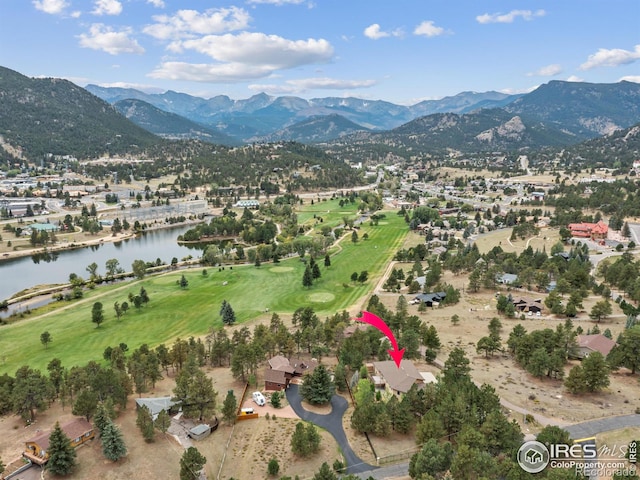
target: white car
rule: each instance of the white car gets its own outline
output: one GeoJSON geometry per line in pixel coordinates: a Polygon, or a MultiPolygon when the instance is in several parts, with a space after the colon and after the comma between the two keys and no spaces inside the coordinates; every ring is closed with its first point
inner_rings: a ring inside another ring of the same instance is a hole
{"type": "Polygon", "coordinates": [[[264,396],[261,392],[257,391],[258,392],[253,392],[252,397],[254,402],[259,406],[263,406],[266,404],[266,400],[264,396]]]}

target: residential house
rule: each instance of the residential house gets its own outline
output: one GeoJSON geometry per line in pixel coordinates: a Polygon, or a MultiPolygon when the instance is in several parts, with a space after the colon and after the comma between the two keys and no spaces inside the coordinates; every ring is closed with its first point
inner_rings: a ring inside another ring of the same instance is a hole
{"type": "MultiPolygon", "coordinates": [[[[26,441],[23,456],[34,463],[39,465],[43,465],[48,461],[49,457],[48,449],[51,431],[43,431],[34,437],[26,441]]],[[[87,442],[95,437],[95,433],[91,424],[84,418],[77,418],[62,425],[61,429],[70,440],[71,446],[75,448],[87,442]]]]}
{"type": "Polygon", "coordinates": [[[530,299],[523,297],[513,299],[513,304],[516,310],[516,311],[537,313],[542,311],[543,308],[541,299],[530,299]]]}
{"type": "Polygon", "coordinates": [[[374,374],[372,377],[376,388],[388,391],[390,393],[398,396],[402,394],[406,394],[414,384],[422,386],[426,383],[425,379],[410,360],[403,359],[398,367],[394,361],[389,361],[373,362],[374,374]]]}
{"type": "Polygon", "coordinates": [[[179,412],[179,403],[172,400],[172,398],[168,396],[164,397],[149,398],[136,398],[136,409],[142,408],[142,406],[146,406],[149,410],[154,421],[155,421],[159,413],[164,409],[169,414],[173,414],[179,412]]]}
{"type": "Polygon", "coordinates": [[[496,282],[500,284],[507,285],[518,286],[518,275],[515,274],[504,273],[496,275],[496,282]]]}
{"type": "Polygon", "coordinates": [[[440,303],[446,296],[446,292],[436,292],[434,293],[424,293],[417,295],[414,299],[413,303],[424,303],[426,306],[431,307],[440,303]]]}
{"type": "Polygon", "coordinates": [[[352,336],[356,331],[366,331],[369,327],[369,325],[361,322],[354,322],[344,328],[342,334],[343,338],[348,338],[352,336]]]}
{"type": "Polygon", "coordinates": [[[312,372],[317,367],[318,363],[315,359],[307,360],[293,357],[289,359],[281,355],[277,355],[268,360],[268,366],[265,371],[265,390],[271,390],[280,391],[287,388],[294,377],[301,377],[306,374],[312,372]]]}
{"type": "Polygon", "coordinates": [[[530,197],[532,201],[544,201],[545,193],[546,192],[539,191],[535,191],[531,193],[531,197],[530,197]]]}
{"type": "Polygon", "coordinates": [[[575,338],[578,345],[577,357],[581,359],[588,357],[592,353],[597,351],[606,357],[616,344],[616,342],[601,334],[592,334],[588,335],[579,335],[575,338]]]}
{"type": "Polygon", "coordinates": [[[592,240],[606,239],[608,235],[608,226],[602,220],[596,223],[573,223],[568,225],[568,227],[571,232],[572,237],[589,238],[594,239],[592,240]]]}

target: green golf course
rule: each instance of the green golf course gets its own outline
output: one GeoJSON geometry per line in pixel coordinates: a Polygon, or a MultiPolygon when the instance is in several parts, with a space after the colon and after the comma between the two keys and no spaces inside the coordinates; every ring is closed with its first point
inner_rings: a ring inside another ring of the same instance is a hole
{"type": "Polygon", "coordinates": [[[323,258],[318,259],[322,275],[309,289],[302,286],[304,263],[296,256],[276,264],[264,263],[258,268],[252,265],[217,268],[208,267],[206,277],[200,268],[177,271],[126,283],[99,288],[86,293],[85,298],[70,305],[39,316],[37,310],[28,318],[0,327],[0,374],[7,373],[13,375],[20,366],[27,364],[33,368],[45,369],[50,359],[59,358],[66,367],[83,364],[90,360],[101,360],[104,348],[125,342],[131,350],[145,343],[152,347],[164,343],[170,344],[178,337],[200,336],[222,325],[219,309],[224,299],[234,308],[238,324],[272,312],[290,314],[300,307],[311,306],[322,317],[350,307],[372,290],[397,249],[401,247],[408,230],[404,220],[393,212],[387,212],[386,220],[376,227],[364,223],[359,231],[360,240],[353,244],[349,231],[340,243],[331,248],[331,267],[324,267],[323,258]],[[143,285],[150,298],[149,303],[138,310],[132,306],[118,321],[113,308],[114,303],[128,301],[128,293],[137,294],[143,285]],[[92,305],[97,301],[103,303],[105,321],[98,328],[91,320],[92,305]],[[350,281],[351,273],[364,271],[369,273],[368,280],[362,284],[350,281]],[[53,339],[46,349],[40,341],[40,334],[47,330],[53,339]],[[187,289],[181,289],[177,283],[183,273],[189,282],[187,289]],[[367,240],[362,239],[365,232],[369,235],[367,240]]]}

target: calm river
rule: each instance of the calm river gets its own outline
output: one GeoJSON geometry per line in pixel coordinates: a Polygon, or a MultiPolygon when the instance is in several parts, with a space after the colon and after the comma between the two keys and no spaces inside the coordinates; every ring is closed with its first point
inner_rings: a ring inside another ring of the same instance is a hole
{"type": "Polygon", "coordinates": [[[170,263],[173,257],[180,259],[189,255],[196,257],[202,256],[199,250],[177,244],[177,237],[191,227],[182,226],[148,232],[138,237],[116,243],[107,242],[91,247],[52,253],[54,257],[48,261],[36,259],[32,257],[23,257],[10,260],[0,261],[0,300],[7,299],[19,291],[41,284],[68,283],[69,274],[74,273],[86,279],[89,275],[85,268],[94,262],[99,266],[98,272],[101,276],[106,274],[105,264],[106,260],[116,258],[124,270],[131,271],[131,265],[134,260],[154,261],[159,257],[163,262],[170,263]]]}

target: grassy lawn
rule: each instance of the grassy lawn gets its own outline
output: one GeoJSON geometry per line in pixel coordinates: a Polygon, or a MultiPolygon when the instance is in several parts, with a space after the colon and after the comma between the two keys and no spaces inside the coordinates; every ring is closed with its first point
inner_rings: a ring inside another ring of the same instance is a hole
{"type": "Polygon", "coordinates": [[[332,227],[342,226],[344,216],[354,219],[358,216],[357,210],[359,202],[352,203],[354,204],[349,203],[348,199],[343,199],[346,203],[342,208],[339,204],[340,198],[336,199],[323,201],[314,201],[312,206],[309,200],[305,200],[306,203],[302,206],[298,207],[297,216],[299,225],[307,225],[320,227],[324,225],[328,225],[332,227]],[[314,216],[323,218],[322,224],[314,216]]]}
{"type": "Polygon", "coordinates": [[[303,264],[299,258],[292,258],[276,264],[264,264],[259,268],[248,266],[227,267],[223,270],[209,267],[205,278],[201,268],[150,277],[138,282],[110,286],[87,292],[86,298],[66,309],[54,311],[45,316],[34,316],[0,328],[0,374],[7,373],[13,375],[21,365],[28,364],[34,368],[44,369],[51,359],[57,357],[68,367],[95,359],[101,359],[104,348],[124,342],[132,349],[144,343],[154,346],[164,342],[169,343],[178,337],[199,336],[207,333],[212,327],[221,325],[219,311],[222,301],[226,299],[234,309],[238,322],[248,321],[264,313],[267,307],[271,312],[290,313],[303,306],[312,306],[322,317],[348,308],[371,291],[394,253],[402,245],[408,229],[402,218],[391,211],[378,227],[363,226],[359,232],[360,238],[366,231],[370,238],[353,244],[349,233],[332,257],[332,266],[324,268],[323,258],[319,259],[322,275],[309,290],[302,287],[303,264]],[[138,310],[133,307],[118,321],[115,317],[113,303],[127,301],[128,292],[137,294],[142,284],[147,291],[151,300],[148,305],[138,310]],[[91,321],[92,304],[98,300],[104,304],[105,321],[98,329],[91,321]],[[363,270],[369,271],[369,280],[362,285],[350,282],[351,273],[363,270]],[[52,341],[47,350],[40,344],[40,334],[45,331],[51,333],[52,341]],[[189,282],[188,289],[181,290],[176,283],[183,272],[189,282]]]}
{"type": "Polygon", "coordinates": [[[521,240],[520,238],[511,241],[512,228],[507,228],[480,235],[475,241],[481,253],[486,253],[496,246],[500,246],[505,252],[514,252],[520,255],[529,245],[534,251],[546,249],[547,254],[551,251],[551,247],[560,240],[558,229],[541,229],[539,235],[521,240]]]}

